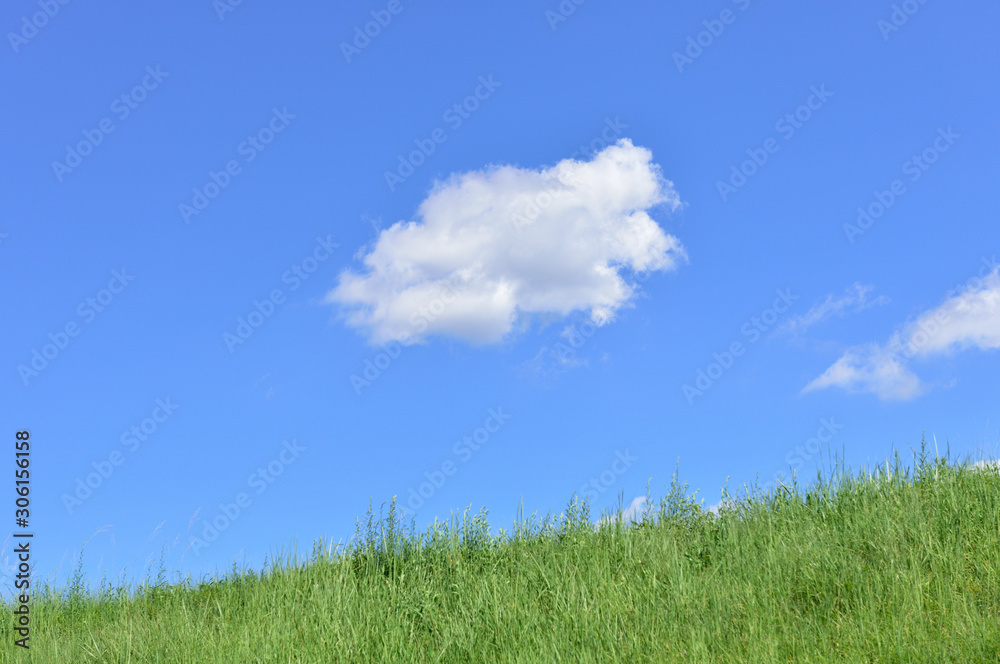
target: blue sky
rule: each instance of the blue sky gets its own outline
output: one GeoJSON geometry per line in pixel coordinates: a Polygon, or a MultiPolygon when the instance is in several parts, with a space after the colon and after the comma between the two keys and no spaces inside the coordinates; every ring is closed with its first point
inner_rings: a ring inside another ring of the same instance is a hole
{"type": "Polygon", "coordinates": [[[522,500],[525,512],[560,510],[574,493],[589,494],[597,511],[663,488],[675,470],[712,505],[722,488],[791,470],[811,476],[832,449],[854,468],[919,444],[922,431],[959,456],[996,456],[1000,427],[996,385],[1000,340],[996,156],[999,55],[992,42],[1000,8],[983,3],[802,3],[722,0],[683,8],[649,2],[416,3],[405,0],[347,5],[202,2],[107,7],[20,0],[3,8],[3,216],[0,221],[3,294],[2,430],[31,430],[36,574],[65,579],[82,548],[88,575],[136,578],[162,553],[167,569],[200,576],[296,543],[306,551],[318,536],[347,541],[364,510],[396,496],[422,527],[455,509],[488,507],[493,526],[509,526],[522,500]]]}

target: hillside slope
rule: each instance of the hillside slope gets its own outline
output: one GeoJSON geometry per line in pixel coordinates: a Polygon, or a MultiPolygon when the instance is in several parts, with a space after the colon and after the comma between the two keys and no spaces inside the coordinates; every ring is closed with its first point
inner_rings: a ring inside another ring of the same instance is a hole
{"type": "MultiPolygon", "coordinates": [[[[511,531],[491,535],[483,511],[420,534],[406,531],[391,504],[385,520],[368,519],[367,531],[333,557],[319,543],[309,562],[276,564],[264,574],[238,574],[203,585],[147,586],[137,593],[52,591],[32,607],[32,658],[33,662],[610,662],[1000,662],[1000,474],[996,469],[918,460],[910,471],[897,467],[859,476],[841,473],[806,490],[789,487],[731,499],[715,514],[704,510],[677,481],[640,526],[609,524],[595,531],[586,507],[574,502],[559,517],[523,521],[511,531]]],[[[10,606],[4,607],[2,661],[30,661],[13,651],[10,606]]]]}

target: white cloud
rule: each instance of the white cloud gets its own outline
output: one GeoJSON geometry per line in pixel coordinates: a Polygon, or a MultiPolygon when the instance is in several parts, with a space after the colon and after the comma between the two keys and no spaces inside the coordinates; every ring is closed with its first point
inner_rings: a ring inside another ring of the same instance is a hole
{"type": "Polygon", "coordinates": [[[845,295],[837,296],[831,293],[827,295],[823,301],[813,305],[805,314],[792,318],[778,330],[796,336],[802,334],[810,327],[832,316],[843,316],[848,313],[861,311],[872,307],[886,304],[890,301],[885,295],[870,300],[868,296],[874,286],[856,283],[844,291],[845,295]]]}
{"type": "MultiPolygon", "coordinates": [[[[555,376],[570,370],[582,367],[589,367],[589,358],[581,355],[589,339],[596,330],[595,326],[588,323],[580,326],[574,325],[567,326],[558,334],[563,341],[557,343],[551,348],[547,346],[541,347],[533,358],[523,363],[520,367],[522,375],[534,378],[546,378],[555,376]]],[[[599,360],[603,363],[609,362],[610,356],[605,352],[599,360]]]]}
{"type": "Polygon", "coordinates": [[[805,391],[835,386],[854,392],[869,392],[885,400],[908,400],[926,392],[928,388],[907,365],[913,359],[971,349],[991,350],[1000,348],[1000,269],[995,262],[984,261],[984,268],[956,294],[949,297],[938,306],[921,314],[898,330],[884,346],[873,343],[852,347],[819,377],[806,386],[805,391]]]}
{"type": "Polygon", "coordinates": [[[620,519],[623,524],[641,523],[646,502],[646,496],[640,496],[633,499],[628,507],[624,508],[620,513],[616,512],[605,516],[599,519],[595,525],[595,529],[598,529],[605,524],[611,524],[620,519]]]}
{"type": "Polygon", "coordinates": [[[1000,349],[1000,271],[995,271],[984,280],[981,288],[968,290],[947,300],[937,308],[921,315],[909,328],[907,335],[909,344],[917,354],[953,352],[970,348],[989,349],[1000,349]]]}
{"type": "Polygon", "coordinates": [[[718,516],[722,508],[725,507],[729,509],[733,509],[738,505],[738,501],[731,499],[724,499],[712,505],[706,509],[707,512],[712,514],[718,516]]]}
{"type": "Polygon", "coordinates": [[[665,233],[647,212],[659,204],[674,210],[681,204],[671,182],[664,180],[649,151],[623,139],[586,162],[567,159],[540,171],[503,165],[457,175],[437,184],[418,209],[419,221],[399,222],[380,232],[373,245],[360,251],[365,272],[344,271],[327,301],[342,305],[349,324],[365,331],[374,343],[393,341],[415,343],[432,334],[451,335],[473,343],[495,343],[536,315],[566,316],[575,311],[587,312],[596,325],[603,325],[632,300],[636,287],[622,273],[672,270],[687,257],[678,238],[665,233]]]}
{"type": "Polygon", "coordinates": [[[925,391],[920,379],[892,354],[877,344],[873,343],[848,349],[841,358],[807,386],[803,391],[809,391],[834,386],[840,387],[851,392],[866,392],[874,394],[884,400],[907,400],[918,396],[925,391]]]}

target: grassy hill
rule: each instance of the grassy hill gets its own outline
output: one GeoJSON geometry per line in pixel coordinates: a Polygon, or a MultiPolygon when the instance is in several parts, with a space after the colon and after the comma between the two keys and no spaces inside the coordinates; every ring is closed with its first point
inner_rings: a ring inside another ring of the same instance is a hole
{"type": "Polygon", "coordinates": [[[391,504],[384,520],[369,515],[365,530],[345,549],[331,554],[319,542],[308,562],[275,564],[263,574],[239,573],[206,584],[148,585],[138,591],[53,589],[32,604],[32,657],[14,651],[11,606],[4,607],[0,661],[164,663],[265,662],[811,662],[1000,662],[1000,475],[994,468],[982,469],[920,457],[910,470],[897,463],[873,473],[838,473],[807,488],[791,486],[764,493],[755,490],[724,502],[716,514],[703,509],[677,481],[637,526],[613,522],[594,529],[586,506],[574,502],[559,516],[519,521],[511,531],[491,535],[484,513],[463,516],[420,534],[404,527],[391,504]]]}

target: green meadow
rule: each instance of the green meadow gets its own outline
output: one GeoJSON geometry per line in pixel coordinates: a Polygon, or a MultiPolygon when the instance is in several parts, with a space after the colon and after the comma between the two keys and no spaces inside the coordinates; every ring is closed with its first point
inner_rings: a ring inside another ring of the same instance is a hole
{"type": "Polygon", "coordinates": [[[263,571],[236,570],[207,582],[166,583],[163,576],[132,589],[102,585],[97,591],[80,574],[63,588],[45,587],[31,602],[32,632],[30,653],[14,647],[12,605],[4,605],[2,662],[228,663],[315,662],[716,662],[720,663],[999,662],[1000,654],[1000,472],[919,455],[908,465],[898,460],[869,471],[851,472],[841,468],[804,486],[795,482],[766,491],[748,486],[711,511],[675,477],[660,499],[649,498],[640,522],[631,524],[612,518],[595,527],[588,504],[574,500],[557,516],[519,518],[509,530],[491,528],[485,512],[463,514],[421,532],[401,521],[394,502],[360,520],[357,536],[341,547],[316,542],[310,555],[277,555],[263,571]]]}

